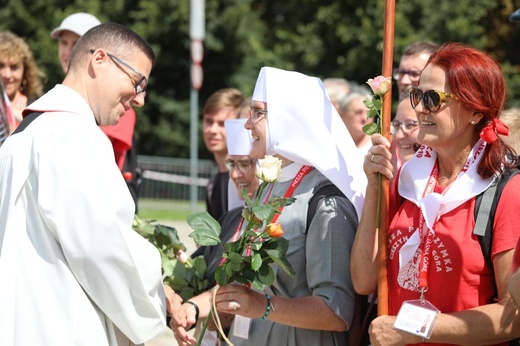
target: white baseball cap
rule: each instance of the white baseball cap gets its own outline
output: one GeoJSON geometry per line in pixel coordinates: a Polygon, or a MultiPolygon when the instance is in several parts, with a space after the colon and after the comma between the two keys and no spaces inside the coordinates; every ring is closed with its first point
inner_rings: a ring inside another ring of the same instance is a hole
{"type": "Polygon", "coordinates": [[[61,23],[59,27],[55,28],[50,34],[52,39],[58,39],[62,31],[67,31],[67,30],[77,34],[77,35],[81,36],[87,32],[91,28],[102,23],[94,16],[90,14],[81,12],[70,15],[64,19],[61,23]]]}

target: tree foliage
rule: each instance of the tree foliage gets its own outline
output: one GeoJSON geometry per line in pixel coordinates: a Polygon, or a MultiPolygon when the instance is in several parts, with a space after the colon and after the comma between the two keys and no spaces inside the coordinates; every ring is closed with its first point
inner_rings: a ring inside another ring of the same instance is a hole
{"type": "MultiPolygon", "coordinates": [[[[204,82],[199,94],[199,113],[206,98],[217,89],[225,87],[237,87],[247,95],[251,94],[259,70],[263,65],[298,71],[323,78],[342,77],[361,83],[380,73],[383,42],[384,0],[224,0],[206,0],[206,36],[204,42],[204,82]]],[[[190,97],[190,53],[189,20],[190,2],[186,0],[88,0],[10,0],[0,8],[0,30],[10,30],[27,39],[41,68],[47,75],[46,90],[63,79],[57,56],[57,42],[50,39],[49,33],[66,15],[80,11],[92,13],[102,21],[113,21],[128,25],[148,40],[156,52],[158,60],[150,78],[150,86],[145,107],[138,110],[137,130],[140,154],[181,157],[189,157],[190,97]]],[[[517,47],[520,40],[520,24],[508,22],[508,16],[520,6],[520,0],[442,0],[425,2],[420,0],[396,0],[394,59],[396,66],[403,47],[417,40],[430,40],[436,42],[459,41],[488,51],[501,62],[508,85],[509,106],[520,106],[520,51],[517,47]]],[[[199,139],[199,157],[211,158],[199,139]]]]}

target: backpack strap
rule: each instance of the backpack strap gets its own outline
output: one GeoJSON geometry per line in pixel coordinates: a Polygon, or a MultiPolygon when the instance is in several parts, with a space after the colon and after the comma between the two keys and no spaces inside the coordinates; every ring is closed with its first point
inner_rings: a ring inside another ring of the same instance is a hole
{"type": "Polygon", "coordinates": [[[493,233],[493,229],[494,219],[496,212],[497,205],[503,190],[508,181],[520,172],[519,167],[514,167],[503,172],[491,186],[480,194],[476,196],[475,209],[474,213],[475,217],[475,226],[472,234],[479,236],[484,255],[490,259],[491,257],[491,241],[493,233]]]}
{"type": "Polygon", "coordinates": [[[12,134],[14,135],[15,134],[21,132],[40,115],[44,113],[42,112],[32,112],[25,116],[21,123],[18,126],[12,134]]]}
{"type": "Polygon", "coordinates": [[[324,199],[331,196],[341,196],[346,197],[337,186],[332,183],[330,183],[319,188],[315,191],[313,195],[310,199],[308,204],[309,204],[307,213],[306,226],[306,234],[309,229],[311,223],[316,213],[319,203],[324,199]]]}
{"type": "MultiPolygon", "coordinates": [[[[518,166],[505,170],[488,189],[476,196],[475,208],[474,212],[475,218],[475,226],[473,232],[475,235],[479,236],[479,242],[486,262],[494,275],[493,265],[491,257],[494,220],[498,203],[503,190],[508,181],[520,172],[519,166],[518,166]]],[[[496,284],[492,283],[495,287],[495,292],[497,292],[496,284]]]]}

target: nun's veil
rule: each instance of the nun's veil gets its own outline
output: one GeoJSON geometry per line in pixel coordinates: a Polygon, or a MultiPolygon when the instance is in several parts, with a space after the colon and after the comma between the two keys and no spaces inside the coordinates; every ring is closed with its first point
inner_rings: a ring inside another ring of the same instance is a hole
{"type": "MultiPolygon", "coordinates": [[[[251,137],[249,131],[245,128],[246,118],[241,119],[231,119],[224,122],[226,134],[226,138],[228,154],[230,155],[249,156],[251,149],[251,137]]],[[[228,210],[230,210],[239,207],[243,207],[244,203],[238,196],[239,191],[230,177],[228,185],[228,210]]]]}
{"type": "Polygon", "coordinates": [[[310,77],[297,72],[282,70],[270,67],[263,67],[260,71],[253,95],[252,100],[266,102],[268,112],[266,126],[266,151],[268,155],[278,154],[296,163],[310,165],[316,168],[340,189],[353,204],[360,219],[367,181],[363,168],[363,157],[358,151],[346,127],[330,101],[321,80],[315,77],[310,77]]]}

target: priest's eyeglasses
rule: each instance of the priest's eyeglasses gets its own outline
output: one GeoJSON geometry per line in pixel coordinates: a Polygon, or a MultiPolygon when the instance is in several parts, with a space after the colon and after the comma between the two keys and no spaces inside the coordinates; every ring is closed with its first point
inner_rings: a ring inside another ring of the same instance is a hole
{"type": "MultiPolygon", "coordinates": [[[[136,95],[137,95],[146,91],[147,86],[148,82],[146,77],[130,65],[125,62],[116,56],[112,54],[107,52],[106,54],[113,60],[118,64],[123,66],[129,69],[140,77],[141,78],[137,81],[133,78],[129,76],[130,78],[133,82],[136,95]]],[[[90,53],[92,54],[96,51],[94,49],[90,49],[90,53]]]]}

